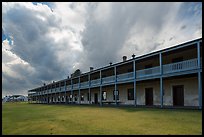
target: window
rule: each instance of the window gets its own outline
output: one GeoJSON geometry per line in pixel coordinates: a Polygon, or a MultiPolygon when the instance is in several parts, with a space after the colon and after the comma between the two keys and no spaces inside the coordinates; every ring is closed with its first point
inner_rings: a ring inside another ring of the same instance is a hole
{"type": "Polygon", "coordinates": [[[102,91],[102,100],[106,100],[107,98],[107,96],[106,91],[102,91]]]}
{"type": "Polygon", "coordinates": [[[81,97],[81,101],[84,101],[84,94],[82,92],[81,97]]]}
{"type": "Polygon", "coordinates": [[[119,90],[115,90],[117,91],[113,90],[113,100],[115,100],[115,92],[116,94],[117,100],[119,100],[119,90]]]}
{"type": "Polygon", "coordinates": [[[127,90],[129,91],[127,92],[128,94],[128,100],[134,100],[134,89],[132,88],[127,90]]]}

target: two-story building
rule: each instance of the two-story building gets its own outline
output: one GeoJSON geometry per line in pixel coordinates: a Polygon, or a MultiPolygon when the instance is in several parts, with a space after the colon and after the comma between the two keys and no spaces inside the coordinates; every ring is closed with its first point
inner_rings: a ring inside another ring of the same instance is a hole
{"type": "Polygon", "coordinates": [[[102,106],[106,104],[123,105],[145,106],[172,107],[190,107],[202,109],[202,38],[194,40],[144,55],[136,57],[133,54],[132,59],[127,60],[125,56],[123,57],[123,61],[118,63],[108,65],[95,70],[92,67],[89,72],[84,73],[79,76],[65,79],[39,87],[33,89],[28,91],[28,95],[31,100],[30,103],[44,103],[48,104],[52,103],[81,104],[99,104],[102,106]]]}

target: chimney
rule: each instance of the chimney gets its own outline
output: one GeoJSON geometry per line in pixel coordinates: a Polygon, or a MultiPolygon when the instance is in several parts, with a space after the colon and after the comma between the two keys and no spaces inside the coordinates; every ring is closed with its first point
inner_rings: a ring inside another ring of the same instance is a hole
{"type": "Polygon", "coordinates": [[[108,63],[111,65],[112,65],[112,62],[108,63]]]}
{"type": "Polygon", "coordinates": [[[90,67],[90,71],[93,71],[94,68],[92,67],[90,67]]]}
{"type": "Polygon", "coordinates": [[[135,58],[135,55],[133,53],[132,58],[135,58]]]}
{"type": "Polygon", "coordinates": [[[123,56],[123,61],[126,61],[127,60],[127,56],[123,56]]]}

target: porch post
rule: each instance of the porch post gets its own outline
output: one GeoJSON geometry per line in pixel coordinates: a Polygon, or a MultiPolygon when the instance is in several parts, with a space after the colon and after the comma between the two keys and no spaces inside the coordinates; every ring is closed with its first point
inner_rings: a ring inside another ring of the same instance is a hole
{"type": "Polygon", "coordinates": [[[91,94],[90,89],[91,83],[90,78],[90,74],[88,75],[89,87],[89,104],[91,104],[91,94]]]}
{"type": "Polygon", "coordinates": [[[202,109],[202,86],[201,73],[201,69],[200,71],[201,67],[200,52],[200,42],[197,42],[197,51],[198,65],[198,70],[199,68],[198,73],[198,94],[199,98],[198,96],[199,102],[199,109],[202,109]]]}
{"type": "Polygon", "coordinates": [[[61,86],[59,84],[58,91],[58,98],[59,102],[57,103],[61,104],[61,95],[60,88],[61,86]]]}
{"type": "Polygon", "coordinates": [[[201,72],[198,72],[198,85],[199,99],[199,109],[202,109],[202,83],[201,76],[201,72]]]}
{"type": "Polygon", "coordinates": [[[55,105],[57,101],[56,96],[56,83],[55,86],[55,105]]]}
{"type": "Polygon", "coordinates": [[[134,83],[134,104],[135,108],[137,104],[136,89],[136,68],[135,64],[136,64],[134,59],[133,64],[133,69],[134,83]]]}
{"type": "Polygon", "coordinates": [[[160,52],[159,54],[160,68],[160,75],[161,73],[160,78],[160,98],[161,108],[163,108],[163,94],[164,96],[163,91],[163,78],[162,77],[163,73],[162,60],[162,55],[160,52]]]}
{"type": "Polygon", "coordinates": [[[61,94],[61,83],[60,81],[58,89],[59,95],[59,104],[61,104],[61,97],[62,99],[61,94]]]}
{"type": "Polygon", "coordinates": [[[71,102],[73,105],[73,82],[71,77],[71,94],[72,100],[71,98],[72,101],[71,102]]]}
{"type": "Polygon", "coordinates": [[[200,42],[197,42],[197,53],[198,65],[199,70],[201,67],[200,52],[200,42]]]}
{"type": "Polygon", "coordinates": [[[79,89],[79,104],[81,104],[81,100],[80,87],[81,87],[80,82],[80,75],[79,77],[78,87],[79,89]]]}
{"type": "Polygon", "coordinates": [[[100,69],[100,93],[99,92],[100,98],[100,106],[102,106],[102,74],[101,73],[102,73],[100,69]]]}
{"type": "Polygon", "coordinates": [[[48,85],[47,87],[47,91],[46,89],[47,97],[47,105],[49,103],[48,98],[49,98],[48,96],[49,94],[48,93],[49,89],[48,91],[48,85]]]}
{"type": "Polygon", "coordinates": [[[66,105],[67,103],[66,91],[67,87],[66,89],[66,78],[65,80],[65,84],[64,82],[65,85],[64,86],[65,92],[64,101],[66,105]]]}
{"type": "Polygon", "coordinates": [[[52,90],[50,86],[50,93],[49,104],[52,104],[52,90]]]}
{"type": "Polygon", "coordinates": [[[117,93],[119,96],[119,92],[118,94],[119,90],[118,92],[116,91],[117,89],[117,73],[116,66],[114,67],[115,81],[115,86],[114,90],[115,88],[114,94],[115,92],[115,104],[117,107],[117,93]]]}

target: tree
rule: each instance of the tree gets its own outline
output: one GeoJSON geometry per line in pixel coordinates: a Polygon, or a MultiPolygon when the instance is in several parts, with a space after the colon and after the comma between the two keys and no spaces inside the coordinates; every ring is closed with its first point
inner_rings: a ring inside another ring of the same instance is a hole
{"type": "Polygon", "coordinates": [[[71,74],[71,77],[76,77],[81,75],[81,73],[80,69],[76,69],[78,70],[75,70],[75,72],[71,74]]]}

